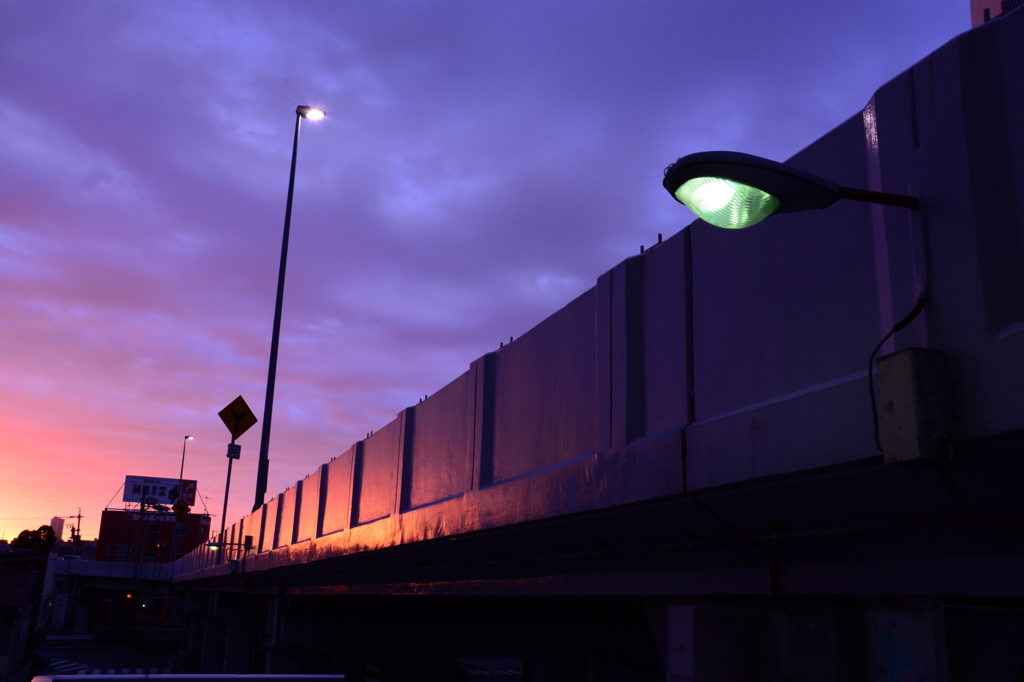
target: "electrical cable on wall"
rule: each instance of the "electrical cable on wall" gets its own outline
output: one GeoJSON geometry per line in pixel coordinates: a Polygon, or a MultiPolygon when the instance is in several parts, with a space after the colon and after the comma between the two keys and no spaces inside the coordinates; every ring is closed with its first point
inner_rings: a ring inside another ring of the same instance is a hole
{"type": "MultiPolygon", "coordinates": [[[[954,502],[959,509],[994,536],[1018,544],[1024,544],[1024,534],[995,523],[966,497],[957,485],[945,461],[928,462],[933,466],[945,492],[954,502]]],[[[927,290],[921,292],[915,305],[909,314],[895,325],[880,341],[870,356],[868,372],[869,389],[871,398],[875,443],[879,451],[884,451],[880,439],[876,396],[873,378],[875,367],[875,359],[885,342],[897,332],[907,327],[922,311],[928,300],[927,290]]]]}

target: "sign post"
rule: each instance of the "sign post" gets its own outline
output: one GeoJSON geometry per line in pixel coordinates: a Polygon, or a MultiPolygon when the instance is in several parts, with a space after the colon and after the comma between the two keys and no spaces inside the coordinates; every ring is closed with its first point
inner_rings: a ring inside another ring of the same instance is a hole
{"type": "Polygon", "coordinates": [[[228,466],[220,532],[218,541],[224,543],[224,533],[233,460],[240,459],[241,446],[234,441],[258,421],[242,397],[239,396],[218,414],[231,434],[232,438],[227,450],[228,466]]]}

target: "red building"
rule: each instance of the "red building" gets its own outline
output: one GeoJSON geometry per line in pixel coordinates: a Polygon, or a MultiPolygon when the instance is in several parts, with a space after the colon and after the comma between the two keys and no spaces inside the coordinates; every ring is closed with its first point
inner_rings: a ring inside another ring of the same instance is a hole
{"type": "Polygon", "coordinates": [[[149,510],[142,512],[135,510],[117,510],[107,509],[102,512],[96,559],[102,561],[140,561],[144,563],[163,563],[172,561],[172,547],[179,558],[208,541],[210,526],[210,516],[205,514],[188,514],[179,520],[176,514],[149,510]]]}

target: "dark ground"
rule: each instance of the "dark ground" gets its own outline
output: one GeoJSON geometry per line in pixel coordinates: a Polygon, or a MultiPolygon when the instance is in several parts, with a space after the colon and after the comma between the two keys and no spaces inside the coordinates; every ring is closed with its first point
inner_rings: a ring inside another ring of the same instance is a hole
{"type": "Polygon", "coordinates": [[[78,670],[86,670],[87,675],[98,669],[106,674],[112,668],[116,673],[120,673],[126,668],[135,674],[137,668],[142,668],[143,672],[149,673],[153,667],[159,673],[164,673],[166,668],[171,667],[168,660],[180,650],[179,642],[134,640],[125,643],[108,645],[68,646],[57,647],[50,645],[38,648],[37,653],[46,666],[36,674],[76,674],[78,670]],[[68,663],[81,664],[75,668],[68,663]]]}

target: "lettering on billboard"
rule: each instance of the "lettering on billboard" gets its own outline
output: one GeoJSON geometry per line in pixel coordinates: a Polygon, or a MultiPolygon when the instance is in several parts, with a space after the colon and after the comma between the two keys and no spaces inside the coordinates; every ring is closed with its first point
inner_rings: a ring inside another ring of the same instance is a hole
{"type": "Polygon", "coordinates": [[[124,485],[123,502],[143,502],[150,504],[174,505],[180,498],[188,505],[195,505],[196,480],[182,480],[183,491],[179,491],[179,479],[174,479],[134,476],[128,475],[124,485]]]}

